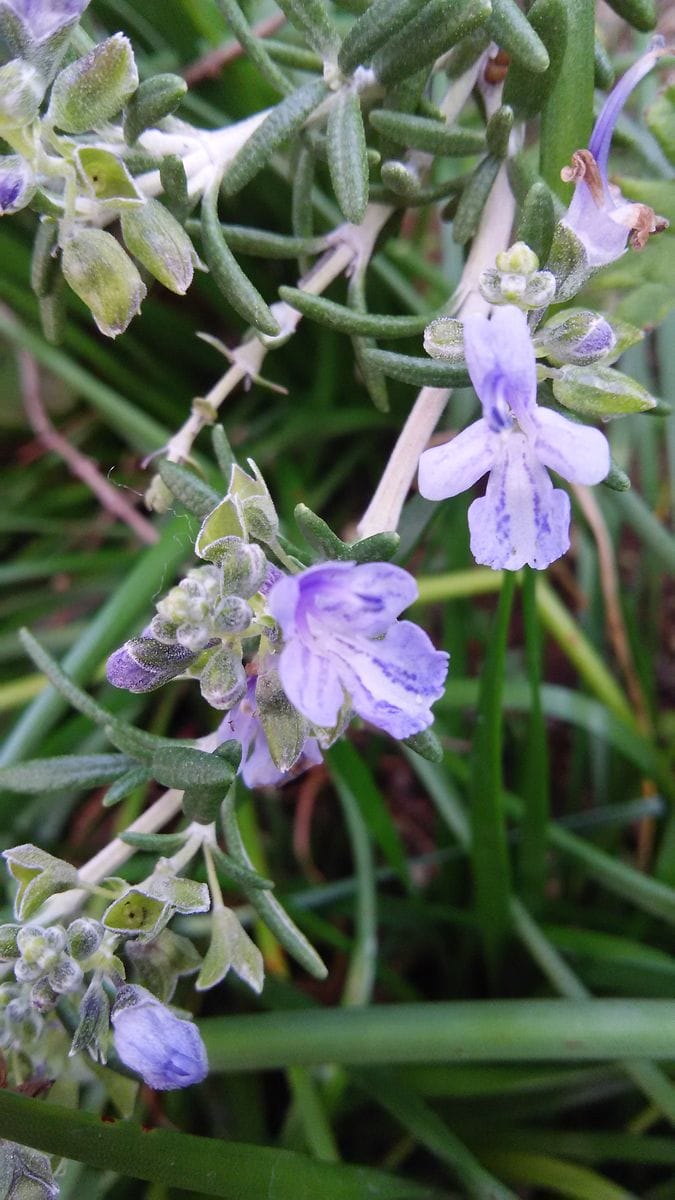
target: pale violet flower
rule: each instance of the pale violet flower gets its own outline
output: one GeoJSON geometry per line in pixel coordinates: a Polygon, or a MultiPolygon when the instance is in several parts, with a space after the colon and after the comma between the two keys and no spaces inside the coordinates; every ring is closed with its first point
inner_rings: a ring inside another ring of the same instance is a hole
{"type": "Polygon", "coordinates": [[[169,1090],[182,1088],[201,1082],[208,1074],[208,1063],[205,1048],[197,1027],[190,1021],[179,1018],[146,989],[139,986],[131,985],[120,988],[111,1014],[116,1052],[123,1063],[143,1078],[150,1087],[157,1090],[169,1090]]]}
{"type": "Polygon", "coordinates": [[[0,9],[9,10],[20,22],[27,41],[37,43],[44,42],[63,29],[71,25],[79,19],[88,5],[89,0],[0,0],[0,9]]]}
{"type": "Polygon", "coordinates": [[[666,228],[668,223],[647,205],[626,200],[617,187],[609,184],[607,171],[609,152],[615,125],[631,92],[665,52],[662,39],[654,39],[653,47],[626,72],[609,95],[598,117],[587,149],[577,150],[572,157],[572,166],[563,169],[560,177],[569,182],[575,182],[575,192],[563,223],[573,231],[584,246],[589,266],[596,268],[612,262],[623,253],[629,240],[634,248],[640,249],[645,245],[650,235],[666,228]]]}
{"type": "Polygon", "coordinates": [[[246,694],[229,712],[219,726],[218,734],[222,740],[234,739],[241,744],[242,756],[239,771],[246,786],[252,788],[277,786],[288,781],[323,760],[316,737],[307,737],[296,760],[288,771],[281,771],[273,761],[266,736],[258,715],[255,694],[257,678],[251,675],[248,680],[246,694]]]}
{"type": "Polygon", "coordinates": [[[526,564],[541,570],[566,552],[569,546],[570,501],[565,491],[553,487],[546,468],[551,468],[571,483],[596,484],[608,474],[610,460],[608,442],[601,432],[577,423],[536,404],[536,360],[525,315],[512,305],[494,310],[491,319],[479,313],[468,315],[464,322],[465,353],[468,371],[483,408],[483,416],[446,444],[424,451],[419,464],[419,492],[429,500],[441,500],[464,492],[489,471],[489,479],[485,496],[474,501],[469,508],[471,550],[477,562],[498,569],[517,570],[526,564]]]}
{"type": "Polygon", "coordinates": [[[436,651],[427,635],[414,623],[396,620],[400,612],[417,598],[417,584],[405,570],[387,563],[330,562],[314,566],[275,582],[268,596],[268,609],[281,627],[284,644],[277,665],[282,686],[290,702],[315,726],[334,729],[343,711],[352,711],[397,739],[406,738],[428,727],[433,721],[430,705],[442,695],[449,655],[436,651]]]}

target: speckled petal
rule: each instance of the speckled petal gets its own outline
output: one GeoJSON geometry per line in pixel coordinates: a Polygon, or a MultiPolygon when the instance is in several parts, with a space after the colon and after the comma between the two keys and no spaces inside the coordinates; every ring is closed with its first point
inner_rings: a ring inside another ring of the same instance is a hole
{"type": "Polygon", "coordinates": [[[418,469],[419,490],[421,495],[427,499],[436,501],[455,496],[468,489],[490,470],[495,460],[495,435],[489,428],[485,420],[480,419],[443,445],[426,450],[421,456],[418,469]]]}
{"type": "Polygon", "coordinates": [[[540,409],[537,415],[537,433],[533,451],[541,463],[572,483],[591,485],[599,483],[607,476],[610,466],[610,451],[607,439],[599,430],[573,422],[550,409],[540,409]]]}

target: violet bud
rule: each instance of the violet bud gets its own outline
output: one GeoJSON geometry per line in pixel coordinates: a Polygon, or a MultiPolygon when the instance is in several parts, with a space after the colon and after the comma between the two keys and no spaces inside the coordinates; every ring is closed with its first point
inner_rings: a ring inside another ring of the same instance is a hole
{"type": "Polygon", "coordinates": [[[141,1076],[149,1086],[157,1090],[170,1090],[185,1087],[201,1082],[209,1072],[205,1048],[197,1027],[189,1021],[179,1018],[149,992],[138,986],[131,985],[120,988],[111,1016],[116,1051],[123,1063],[141,1076]]]}

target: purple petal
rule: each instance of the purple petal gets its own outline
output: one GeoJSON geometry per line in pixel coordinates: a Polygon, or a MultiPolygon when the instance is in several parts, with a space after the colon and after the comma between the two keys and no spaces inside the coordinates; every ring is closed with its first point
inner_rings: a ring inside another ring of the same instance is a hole
{"type": "Polygon", "coordinates": [[[496,436],[490,429],[485,420],[481,418],[445,444],[425,451],[420,458],[418,476],[420,494],[427,499],[437,501],[457,495],[469,488],[491,468],[495,460],[496,436]]]}
{"type": "Polygon", "coordinates": [[[569,544],[570,503],[566,492],[554,488],[544,466],[538,461],[525,435],[515,432],[506,436],[501,459],[492,470],[485,495],[470,506],[468,515],[471,538],[471,550],[477,562],[498,569],[518,570],[526,564],[541,570],[567,551],[569,544]]]}
{"type": "Polygon", "coordinates": [[[608,441],[600,431],[571,421],[550,409],[539,409],[537,416],[537,431],[534,447],[535,454],[543,465],[554,470],[569,482],[590,485],[599,483],[607,476],[610,466],[610,453],[608,441]]]}
{"type": "Polygon", "coordinates": [[[619,258],[626,248],[630,231],[630,227],[611,215],[621,215],[621,208],[615,205],[610,193],[605,188],[605,200],[602,208],[597,205],[587,184],[581,179],[575,186],[575,191],[566,216],[563,221],[578,237],[585,249],[589,266],[596,268],[612,262],[619,258]]]}
{"type": "Polygon", "coordinates": [[[285,637],[290,638],[296,633],[296,614],[300,597],[300,582],[298,576],[283,576],[274,582],[267,596],[267,607],[269,612],[279,624],[285,637]]]}
{"type": "Polygon", "coordinates": [[[491,320],[479,313],[469,314],[464,321],[464,341],[466,361],[471,380],[483,406],[483,416],[492,430],[499,431],[507,428],[510,421],[509,408],[522,424],[526,421],[536,401],[536,360],[525,313],[514,306],[507,305],[493,310],[491,320]]]}
{"type": "Polygon", "coordinates": [[[297,708],[299,712],[314,724],[321,727],[332,728],[336,723],[345,698],[332,658],[325,657],[296,638],[287,644],[280,655],[278,669],[283,689],[291,703],[297,708]]]}
{"type": "Polygon", "coordinates": [[[610,145],[617,120],[632,91],[666,51],[661,41],[638,59],[617,83],[607,98],[596,121],[588,146],[603,174],[606,174],[610,145]]]}
{"type": "Polygon", "coordinates": [[[412,622],[403,621],[393,624],[384,638],[372,641],[358,639],[334,638],[332,646],[339,657],[338,668],[342,681],[350,696],[355,711],[363,718],[396,738],[405,738],[428,727],[434,719],[429,706],[442,695],[447,674],[449,657],[445,652],[436,651],[427,634],[412,622]]]}
{"type": "Polygon", "coordinates": [[[196,659],[196,654],[176,644],[168,645],[158,642],[154,639],[141,637],[126,643],[111,655],[106,664],[106,677],[113,686],[135,693],[142,693],[157,689],[183,671],[196,659]],[[156,661],[144,661],[143,648],[150,652],[150,658],[156,661]]]}
{"type": "Polygon", "coordinates": [[[418,589],[414,579],[408,572],[390,563],[376,562],[360,565],[348,564],[349,570],[336,575],[332,574],[332,566],[314,577],[314,581],[322,580],[321,588],[314,588],[311,598],[311,611],[325,628],[346,634],[357,633],[372,636],[382,636],[401,612],[417,599],[418,589]]]}
{"type": "Polygon", "coordinates": [[[135,988],[138,1000],[112,1012],[115,1048],[122,1061],[141,1076],[149,1086],[158,1090],[172,1090],[201,1082],[209,1072],[205,1048],[198,1030],[193,1023],[179,1018],[143,988],[135,988]]]}
{"type": "Polygon", "coordinates": [[[22,21],[32,41],[38,42],[46,40],[55,33],[80,17],[90,0],[1,0],[0,8],[9,8],[22,21]]]}

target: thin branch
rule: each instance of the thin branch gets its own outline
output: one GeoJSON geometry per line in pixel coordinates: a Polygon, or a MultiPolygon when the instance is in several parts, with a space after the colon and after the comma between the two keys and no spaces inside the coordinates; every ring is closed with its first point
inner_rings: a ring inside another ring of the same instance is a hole
{"type": "Polygon", "coordinates": [[[56,453],[65,461],[74,476],[82,481],[96,497],[104,509],[129,526],[145,544],[157,543],[159,535],[153,525],[135,509],[121,490],[108,482],[100,473],[94,461],[80,452],[61,435],[52,424],[44,406],[42,398],[39,373],[36,361],[27,350],[19,350],[18,357],[24,410],[32,429],[44,449],[56,453]]]}

